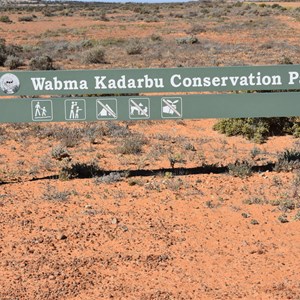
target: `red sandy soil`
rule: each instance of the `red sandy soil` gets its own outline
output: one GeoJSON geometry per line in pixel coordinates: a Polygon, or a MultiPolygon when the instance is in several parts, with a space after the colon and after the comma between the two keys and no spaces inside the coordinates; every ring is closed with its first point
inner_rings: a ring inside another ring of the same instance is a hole
{"type": "MultiPolygon", "coordinates": [[[[2,167],[11,178],[3,179],[0,195],[1,215],[0,254],[1,260],[0,299],[300,299],[299,266],[300,240],[300,222],[293,219],[298,209],[286,212],[289,223],[281,223],[278,218],[283,212],[276,206],[270,204],[273,199],[298,199],[297,173],[272,172],[256,173],[246,178],[240,178],[225,174],[203,174],[171,176],[163,173],[151,176],[139,176],[112,183],[98,183],[93,179],[73,179],[65,181],[42,177],[57,174],[56,170],[30,175],[28,168],[37,165],[43,154],[47,154],[55,144],[52,140],[30,139],[25,142],[3,141],[1,151],[2,167]],[[246,199],[263,199],[264,203],[248,205],[246,199]],[[66,201],[56,195],[64,191],[68,195],[66,201]]],[[[234,155],[247,157],[254,144],[241,138],[227,138],[224,146],[224,137],[210,129],[215,120],[178,122],[137,123],[129,128],[139,132],[167,132],[175,139],[183,136],[192,139],[196,136],[210,142],[195,144],[196,153],[204,152],[208,162],[219,162],[234,161],[234,155]]],[[[113,153],[114,146],[107,140],[91,146],[86,142],[69,150],[76,161],[91,160],[97,152],[103,155],[98,164],[106,170],[122,169],[118,160],[135,161],[146,157],[150,146],[145,146],[143,153],[137,157],[120,156],[113,153]]],[[[297,140],[289,136],[272,138],[258,148],[265,151],[267,157],[272,158],[271,154],[291,147],[297,140]]],[[[143,168],[153,170],[160,167],[168,167],[167,158],[163,157],[143,168]]],[[[191,167],[199,165],[199,161],[188,160],[182,167],[191,167]]],[[[151,137],[151,146],[157,142],[151,137]]]]}

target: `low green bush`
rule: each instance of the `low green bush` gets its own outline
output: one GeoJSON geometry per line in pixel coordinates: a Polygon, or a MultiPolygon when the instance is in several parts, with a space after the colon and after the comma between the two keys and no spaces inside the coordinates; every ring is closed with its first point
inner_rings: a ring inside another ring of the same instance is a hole
{"type": "Polygon", "coordinates": [[[231,118],[223,119],[217,122],[213,127],[213,129],[228,136],[236,136],[240,135],[244,137],[257,143],[262,143],[266,141],[269,136],[279,135],[292,134],[298,137],[300,134],[300,128],[299,123],[297,118],[278,117],[274,118],[237,118],[233,119],[231,118]]]}
{"type": "Polygon", "coordinates": [[[0,22],[7,23],[12,23],[11,18],[10,20],[9,16],[5,15],[1,16],[0,17],[0,22]]]}

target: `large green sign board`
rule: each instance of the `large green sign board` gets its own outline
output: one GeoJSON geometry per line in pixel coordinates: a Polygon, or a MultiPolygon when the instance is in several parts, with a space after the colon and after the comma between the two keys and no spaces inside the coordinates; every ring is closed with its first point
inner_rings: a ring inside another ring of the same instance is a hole
{"type": "Polygon", "coordinates": [[[300,115],[300,93],[258,93],[254,94],[197,95],[154,96],[120,97],[88,97],[84,98],[78,97],[74,98],[46,99],[8,99],[0,100],[1,113],[0,114],[0,122],[46,122],[53,121],[57,122],[82,121],[129,120],[159,120],[182,119],[251,117],[296,116],[294,115],[300,115]]]}
{"type": "Polygon", "coordinates": [[[300,65],[286,65],[284,66],[244,67],[180,68],[152,69],[97,70],[59,71],[37,71],[33,72],[25,71],[6,73],[0,72],[0,95],[6,95],[10,94],[21,95],[54,95],[77,94],[103,94],[155,92],[181,92],[214,91],[257,90],[267,90],[300,89],[300,65]]]}
{"type": "Polygon", "coordinates": [[[122,120],[173,119],[188,119],[224,117],[257,117],[290,116],[300,115],[300,93],[273,93],[205,94],[182,95],[186,92],[198,92],[208,91],[212,92],[227,91],[265,91],[300,90],[300,65],[281,65],[283,66],[202,68],[137,69],[111,70],[44,71],[0,72],[0,122],[30,122],[71,121],[122,120]],[[118,97],[119,94],[139,95],[118,97]],[[10,97],[27,96],[23,99],[10,97]],[[98,97],[90,97],[90,95],[101,95],[98,97]],[[150,95],[156,93],[163,96],[150,95]],[[143,92],[146,96],[138,94],[143,92]],[[36,98],[39,95],[43,97],[36,98]]]}

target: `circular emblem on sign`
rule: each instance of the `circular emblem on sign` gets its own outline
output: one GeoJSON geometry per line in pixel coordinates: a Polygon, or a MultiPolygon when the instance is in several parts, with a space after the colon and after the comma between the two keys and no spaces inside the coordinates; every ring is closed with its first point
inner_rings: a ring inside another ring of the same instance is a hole
{"type": "Polygon", "coordinates": [[[0,87],[3,92],[7,94],[13,94],[17,92],[19,90],[20,86],[20,82],[17,76],[13,74],[9,73],[5,74],[0,78],[0,87]]]}

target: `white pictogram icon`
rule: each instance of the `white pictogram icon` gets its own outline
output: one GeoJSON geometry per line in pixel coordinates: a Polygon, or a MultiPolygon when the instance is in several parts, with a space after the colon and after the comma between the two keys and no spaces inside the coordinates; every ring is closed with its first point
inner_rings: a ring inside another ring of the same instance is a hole
{"type": "Polygon", "coordinates": [[[162,118],[182,118],[182,98],[180,97],[166,97],[161,99],[162,111],[162,118]]]}
{"type": "Polygon", "coordinates": [[[35,121],[51,121],[53,118],[52,100],[33,100],[31,103],[32,116],[32,120],[35,121]]]}
{"type": "Polygon", "coordinates": [[[150,99],[148,98],[133,98],[129,99],[129,115],[130,119],[146,119],[150,118],[150,99]]]}
{"type": "Polygon", "coordinates": [[[112,119],[117,119],[117,99],[98,99],[96,102],[96,111],[97,115],[96,116],[98,120],[105,119],[107,120],[112,119]]]}
{"type": "Polygon", "coordinates": [[[85,120],[86,118],[86,107],[85,100],[83,99],[73,99],[71,100],[65,100],[65,119],[68,120],[85,120]]]}

